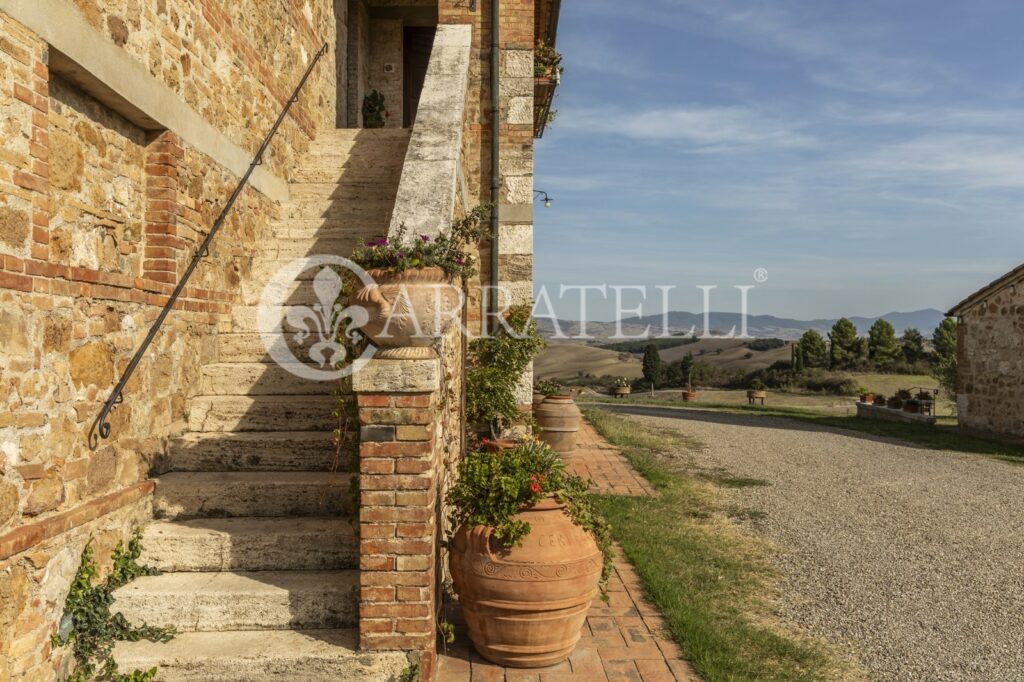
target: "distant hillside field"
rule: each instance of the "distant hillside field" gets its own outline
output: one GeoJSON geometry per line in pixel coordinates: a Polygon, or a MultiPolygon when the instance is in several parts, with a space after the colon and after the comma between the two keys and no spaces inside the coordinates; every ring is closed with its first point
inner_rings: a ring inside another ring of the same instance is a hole
{"type": "MultiPolygon", "coordinates": [[[[642,377],[641,355],[631,355],[581,343],[565,342],[551,342],[535,361],[535,376],[544,379],[567,379],[579,376],[581,372],[599,377],[607,375],[634,378],[642,377]]],[[[747,347],[744,341],[735,339],[698,339],[691,343],[658,351],[662,360],[667,363],[682,359],[690,351],[696,359],[729,371],[740,369],[747,371],[765,368],[778,361],[789,361],[791,357],[791,345],[765,351],[754,351],[747,347]]]]}
{"type": "Polygon", "coordinates": [[[536,359],[534,365],[535,377],[543,379],[568,379],[576,377],[581,373],[594,375],[599,377],[606,375],[631,379],[639,378],[643,374],[639,357],[586,345],[566,342],[552,342],[536,359]]]}
{"type": "Polygon", "coordinates": [[[764,351],[755,351],[746,346],[744,341],[736,339],[698,339],[695,344],[659,351],[663,362],[671,362],[682,359],[688,353],[692,353],[696,359],[729,371],[740,369],[747,371],[766,368],[778,361],[789,361],[791,357],[791,346],[788,344],[782,347],[764,351]]]}

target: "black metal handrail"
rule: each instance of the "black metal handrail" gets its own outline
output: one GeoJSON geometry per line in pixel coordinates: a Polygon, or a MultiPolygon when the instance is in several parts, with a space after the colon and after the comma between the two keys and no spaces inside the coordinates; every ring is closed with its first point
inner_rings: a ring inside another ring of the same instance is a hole
{"type": "Polygon", "coordinates": [[[247,170],[231,195],[173,291],[161,312],[151,327],[144,341],[135,354],[106,402],[95,423],[89,442],[95,446],[94,432],[104,439],[109,438],[111,427],[107,417],[115,406],[123,402],[123,391],[145,353],[180,296],[201,259],[209,255],[209,246],[225,220],[227,215],[245,187],[256,167],[263,163],[263,156],[291,108],[297,102],[299,94],[319,60],[328,50],[328,44],[324,43],[321,49],[316,53],[290,98],[286,103],[274,124],[260,146],[247,170]]]}

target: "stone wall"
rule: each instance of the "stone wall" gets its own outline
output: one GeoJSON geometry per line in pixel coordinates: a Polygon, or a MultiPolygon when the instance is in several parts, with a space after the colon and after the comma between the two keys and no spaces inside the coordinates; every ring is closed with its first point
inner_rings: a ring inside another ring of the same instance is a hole
{"type": "MultiPolygon", "coordinates": [[[[533,233],[533,167],[534,151],[533,128],[533,63],[535,12],[534,0],[506,0],[501,3],[501,65],[500,182],[501,225],[499,235],[499,284],[508,294],[502,304],[532,303],[533,233]]],[[[490,74],[491,0],[480,0],[476,12],[470,11],[468,3],[451,0],[440,0],[439,23],[467,23],[473,26],[470,78],[465,119],[463,165],[469,195],[474,205],[490,202],[491,166],[490,74]]],[[[486,246],[481,251],[481,281],[490,282],[490,253],[486,246]]],[[[479,317],[479,313],[471,311],[471,319],[479,317]]]]}
{"type": "MultiPolygon", "coordinates": [[[[166,0],[78,2],[1,0],[0,5],[0,225],[0,607],[0,679],[51,679],[68,665],[66,652],[51,652],[49,642],[86,538],[93,535],[99,560],[108,561],[112,546],[149,513],[148,474],[168,438],[184,429],[187,399],[197,390],[200,365],[216,360],[216,336],[247,278],[279,205],[257,189],[247,188],[125,391],[125,401],[111,414],[112,438],[91,449],[87,437],[102,405],[239,178],[173,131],[154,131],[126,118],[125,109],[100,100],[48,66],[55,53],[39,35],[6,12],[68,11],[95,36],[92,45],[112,47],[128,63],[142,64],[151,78],[177,95],[174,106],[190,108],[216,133],[252,154],[322,40],[334,44],[335,21],[329,2],[280,3],[166,0]]],[[[316,129],[335,122],[333,50],[313,75],[266,160],[271,172],[286,180],[294,160],[308,148],[316,129]]],[[[130,104],[131,93],[119,93],[130,104]]]]}
{"type": "Polygon", "coordinates": [[[403,128],[404,95],[403,88],[403,24],[401,20],[393,19],[371,19],[370,24],[370,35],[368,79],[369,90],[376,90],[383,95],[388,116],[385,121],[385,128],[403,128]]]}
{"type": "Polygon", "coordinates": [[[961,426],[969,429],[1024,439],[1024,403],[1019,395],[1024,384],[1024,276],[1015,282],[1009,282],[963,313],[958,330],[958,413],[961,426]]]}

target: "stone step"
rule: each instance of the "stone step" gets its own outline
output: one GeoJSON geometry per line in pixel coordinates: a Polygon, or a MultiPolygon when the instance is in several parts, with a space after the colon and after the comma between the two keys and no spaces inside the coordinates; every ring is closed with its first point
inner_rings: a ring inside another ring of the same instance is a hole
{"type": "MultiPolygon", "coordinates": [[[[349,257],[356,246],[366,240],[357,234],[316,236],[302,239],[283,239],[268,245],[264,248],[257,262],[266,261],[281,261],[282,265],[292,260],[313,256],[334,255],[349,257]]],[[[260,279],[255,281],[269,281],[269,277],[264,279],[260,270],[260,279]]],[[[270,275],[276,274],[276,270],[268,271],[270,275]]]]}
{"type": "Polygon", "coordinates": [[[363,235],[370,236],[379,236],[371,233],[375,229],[380,229],[380,225],[376,222],[364,223],[328,220],[324,219],[292,219],[277,222],[271,225],[271,232],[274,238],[311,240],[320,239],[349,239],[363,235]]]}
{"type": "Polygon", "coordinates": [[[198,396],[191,400],[188,421],[191,432],[269,431],[293,430],[329,432],[337,426],[338,420],[333,414],[336,404],[336,397],[328,396],[198,396]]]}
{"type": "Polygon", "coordinates": [[[164,682],[262,682],[272,680],[276,682],[370,682],[398,680],[409,664],[404,651],[371,653],[358,650],[358,631],[354,629],[327,630],[235,631],[212,633],[181,633],[168,643],[136,642],[118,642],[113,655],[122,671],[158,669],[158,679],[164,682]]]}
{"type": "Polygon", "coordinates": [[[167,467],[169,471],[186,472],[276,471],[346,471],[352,455],[354,440],[346,440],[339,455],[332,432],[279,432],[189,433],[168,443],[167,467]]]}
{"type": "Polygon", "coordinates": [[[317,381],[298,375],[308,367],[300,364],[283,365],[255,362],[257,363],[220,363],[207,365],[202,368],[202,393],[209,396],[218,395],[252,396],[263,395],[334,395],[338,393],[339,385],[337,381],[317,381]]]}
{"type": "Polygon", "coordinates": [[[394,205],[394,196],[389,199],[384,199],[373,201],[364,201],[311,199],[298,202],[290,202],[282,207],[282,217],[290,219],[310,219],[325,218],[333,220],[352,220],[356,221],[389,222],[394,205]]]}
{"type": "Polygon", "coordinates": [[[175,627],[181,632],[214,632],[236,630],[279,630],[353,627],[358,621],[358,570],[339,570],[333,571],[182,572],[140,577],[116,591],[114,609],[122,612],[130,623],[175,627]]]}
{"type": "MultiPolygon", "coordinates": [[[[259,328],[257,324],[258,305],[237,305],[232,307],[231,314],[231,329],[225,334],[238,335],[248,335],[249,339],[233,339],[225,341],[225,345],[230,344],[235,348],[244,343],[250,351],[256,348],[251,342],[258,341],[262,344],[259,328]]],[[[298,342],[294,335],[299,332],[285,321],[285,328],[283,332],[270,332],[270,341],[275,346],[280,343],[284,343],[290,348],[297,352],[303,351],[320,340],[319,334],[314,329],[310,321],[310,334],[304,343],[298,342]]],[[[283,321],[288,312],[289,306],[283,306],[277,312],[283,321]]],[[[310,356],[305,351],[302,356],[296,356],[303,362],[310,356]]],[[[315,364],[319,364],[319,357],[309,360],[315,364]]],[[[303,312],[308,311],[308,306],[295,306],[305,308],[303,312]]],[[[221,361],[226,361],[222,356],[221,361]]]]}
{"type": "Polygon", "coordinates": [[[173,472],[157,477],[153,500],[153,518],[172,520],[202,518],[308,516],[330,517],[343,515],[351,487],[350,476],[346,473],[316,472],[173,472]]]}
{"type": "Polygon", "coordinates": [[[305,517],[289,518],[240,518],[203,519],[175,522],[154,522],[144,528],[142,562],[167,572],[256,571],[281,570],[328,570],[357,568],[359,563],[358,538],[351,522],[345,519],[305,517]]]}
{"type": "Polygon", "coordinates": [[[402,154],[395,154],[393,158],[381,158],[374,161],[367,159],[354,159],[340,154],[322,156],[305,163],[292,174],[292,181],[298,183],[332,183],[346,186],[350,185],[371,184],[394,194],[398,186],[404,162],[404,149],[402,154]]]}
{"type": "Polygon", "coordinates": [[[328,141],[345,140],[359,140],[369,142],[383,141],[393,139],[408,139],[411,134],[412,128],[325,128],[318,131],[314,143],[314,147],[328,141]]]}
{"type": "MultiPolygon", "coordinates": [[[[264,337],[258,333],[222,333],[217,336],[218,358],[221,363],[272,363],[276,362],[264,342],[264,337]]],[[[295,333],[281,333],[266,336],[271,348],[280,347],[274,350],[275,355],[286,357],[283,353],[286,348],[294,358],[301,360],[307,358],[309,348],[315,341],[312,334],[300,343],[295,333]]]]}
{"type": "Polygon", "coordinates": [[[397,177],[394,182],[383,185],[370,179],[363,179],[361,176],[359,181],[351,179],[341,182],[316,182],[290,183],[289,188],[291,202],[306,202],[310,201],[333,202],[366,202],[371,203],[393,201],[397,188],[397,177]]]}

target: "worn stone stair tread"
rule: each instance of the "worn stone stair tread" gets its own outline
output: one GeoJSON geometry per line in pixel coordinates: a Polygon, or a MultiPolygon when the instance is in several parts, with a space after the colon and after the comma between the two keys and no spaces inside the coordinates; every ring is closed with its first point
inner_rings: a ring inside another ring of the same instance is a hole
{"type": "Polygon", "coordinates": [[[259,431],[294,430],[331,430],[337,426],[338,419],[333,413],[336,406],[336,397],[329,395],[222,396],[198,396],[192,399],[189,417],[189,430],[195,432],[259,431]]]}
{"type": "Polygon", "coordinates": [[[197,519],[178,521],[159,521],[150,524],[144,529],[142,562],[164,571],[184,572],[352,569],[358,567],[358,539],[352,523],[346,519],[309,517],[241,517],[197,519]]]}
{"type": "Polygon", "coordinates": [[[270,680],[281,682],[372,682],[396,679],[409,664],[404,652],[387,652],[371,653],[358,651],[358,632],[355,628],[318,630],[250,631],[234,631],[211,633],[181,633],[168,643],[136,642],[119,642],[113,654],[123,671],[158,667],[158,679],[167,682],[263,682],[270,680]]]}
{"type": "MultiPolygon", "coordinates": [[[[334,467],[337,454],[332,433],[320,431],[277,431],[271,432],[188,433],[171,441],[168,446],[167,464],[170,471],[182,472],[279,471],[331,471],[334,467]]],[[[347,464],[348,450],[344,450],[339,465],[343,469],[347,464]]]]}
{"type": "Polygon", "coordinates": [[[337,382],[318,381],[297,375],[299,371],[310,368],[305,364],[285,364],[281,365],[271,362],[210,363],[202,368],[202,394],[209,395],[260,396],[269,395],[334,395],[337,391],[337,382]]]}
{"type": "Polygon", "coordinates": [[[130,622],[175,627],[181,632],[239,630],[262,630],[351,627],[357,623],[359,580],[359,570],[301,571],[259,571],[175,572],[138,578],[114,592],[115,606],[130,622]]]}
{"type": "MultiPolygon", "coordinates": [[[[319,339],[312,335],[300,341],[295,333],[271,334],[266,340],[259,332],[233,332],[218,334],[218,364],[239,364],[270,363],[276,362],[267,349],[265,341],[269,341],[271,347],[281,346],[280,350],[290,349],[293,357],[301,360],[308,348],[319,339]]],[[[255,327],[255,320],[244,319],[244,323],[252,322],[255,327]]]]}
{"type": "Polygon", "coordinates": [[[321,472],[272,472],[233,471],[229,472],[173,472],[157,477],[153,498],[154,517],[172,520],[215,517],[340,516],[344,508],[343,502],[350,489],[349,476],[343,473],[321,472]]]}

